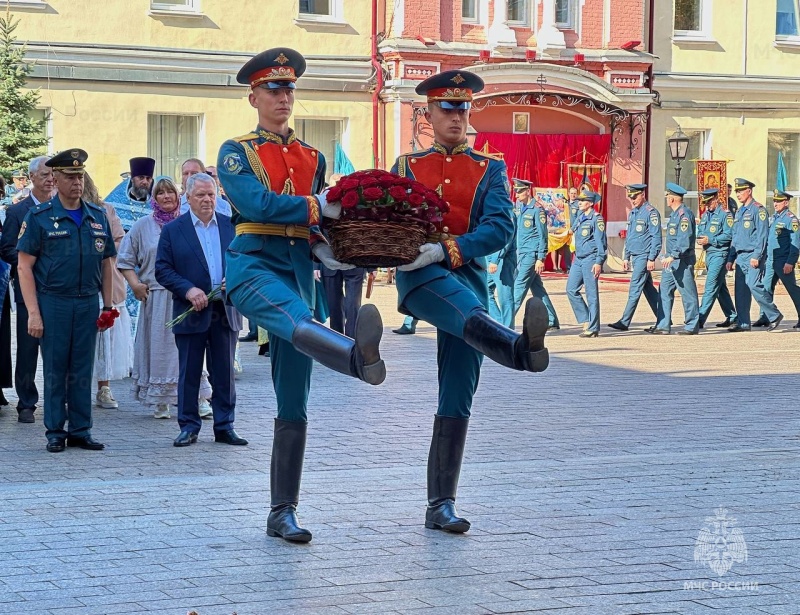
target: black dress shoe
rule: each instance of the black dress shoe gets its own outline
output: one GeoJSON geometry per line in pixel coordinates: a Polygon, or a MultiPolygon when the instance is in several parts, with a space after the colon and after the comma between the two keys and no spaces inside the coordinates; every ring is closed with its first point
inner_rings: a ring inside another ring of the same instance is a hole
{"type": "Polygon", "coordinates": [[[435,505],[427,507],[426,512],[425,527],[429,529],[443,530],[455,533],[465,533],[470,529],[471,525],[467,519],[459,516],[455,507],[455,503],[453,499],[448,499],[435,505]]]}
{"type": "Polygon", "coordinates": [[[721,328],[725,328],[729,327],[734,324],[734,321],[729,318],[724,321],[725,322],[718,323],[714,326],[721,328]]]}
{"type": "Polygon", "coordinates": [[[800,329],[800,321],[799,321],[791,328],[796,329],[800,329]]]}
{"type": "Polygon", "coordinates": [[[252,334],[248,333],[247,335],[238,338],[239,343],[240,342],[252,342],[257,340],[258,339],[258,335],[256,334],[252,334]]]}
{"type": "Polygon", "coordinates": [[[629,327],[618,321],[617,322],[609,324],[607,326],[613,329],[621,331],[628,331],[629,327]]]}
{"type": "Polygon", "coordinates": [[[699,332],[690,330],[683,329],[678,331],[677,330],[677,335],[698,335],[698,333],[699,332]]]}
{"type": "Polygon", "coordinates": [[[246,439],[242,438],[232,429],[231,430],[220,432],[215,432],[215,442],[219,443],[223,443],[231,445],[245,446],[249,443],[246,439]]]}
{"type": "Polygon", "coordinates": [[[272,510],[268,517],[266,534],[270,537],[280,537],[291,542],[306,543],[312,541],[312,533],[308,530],[299,526],[296,514],[296,508],[292,505],[287,505],[276,510],[272,510]]]}
{"type": "Polygon", "coordinates": [[[196,442],[198,437],[197,433],[189,431],[182,430],[178,436],[173,442],[173,446],[178,447],[186,447],[196,442]]]}
{"type": "Polygon", "coordinates": [[[63,452],[66,447],[64,438],[54,438],[49,440],[46,446],[46,451],[53,453],[63,452]]]}
{"type": "Polygon", "coordinates": [[[98,451],[104,449],[105,445],[95,440],[90,436],[80,437],[68,436],[66,442],[68,446],[81,448],[87,450],[93,450],[98,451]]]}
{"type": "Polygon", "coordinates": [[[599,336],[599,332],[595,331],[585,331],[581,333],[580,332],[579,337],[584,338],[596,338],[599,336]]]}
{"type": "Polygon", "coordinates": [[[767,327],[771,324],[769,320],[768,320],[766,316],[760,316],[758,320],[750,325],[753,327],[767,327]]]}
{"type": "Polygon", "coordinates": [[[768,329],[767,327],[767,331],[773,331],[777,329],[784,318],[782,314],[775,319],[775,320],[770,323],[768,329]]]}
{"type": "Polygon", "coordinates": [[[406,335],[415,334],[415,327],[409,327],[403,324],[400,328],[392,330],[393,333],[400,335],[406,335]]]}
{"type": "Polygon", "coordinates": [[[752,329],[748,326],[749,327],[744,327],[740,324],[738,322],[734,322],[728,329],[729,332],[746,332],[751,330],[752,329]]]}
{"type": "Polygon", "coordinates": [[[18,411],[18,422],[23,423],[35,423],[34,409],[28,408],[24,408],[19,410],[18,411]]]}

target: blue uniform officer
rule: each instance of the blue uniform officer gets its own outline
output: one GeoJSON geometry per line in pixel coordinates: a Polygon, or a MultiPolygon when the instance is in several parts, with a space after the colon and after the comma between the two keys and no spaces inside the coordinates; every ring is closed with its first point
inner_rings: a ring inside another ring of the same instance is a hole
{"type": "Polygon", "coordinates": [[[749,331],[751,327],[750,310],[752,297],[756,299],[769,323],[769,330],[775,330],[783,317],[773,301],[771,293],[764,287],[764,276],[766,271],[767,249],[769,238],[769,224],[766,208],[752,197],[753,182],[743,178],[736,178],[733,183],[737,199],[741,205],[735,216],[731,246],[727,266],[729,270],[735,268],[735,298],[737,321],[728,328],[731,332],[749,331]]]}
{"type": "Polygon", "coordinates": [[[773,294],[778,281],[782,282],[793,303],[798,314],[798,322],[793,328],[800,328],[800,289],[797,285],[794,272],[800,253],[800,220],[789,208],[791,196],[788,192],[774,190],[773,198],[775,211],[770,228],[767,263],[764,284],[766,289],[773,294]]]}
{"type": "Polygon", "coordinates": [[[578,196],[579,212],[571,229],[575,245],[575,255],[567,282],[566,293],[578,322],[584,323],[585,329],[579,337],[590,338],[598,337],[600,325],[599,278],[604,263],[607,257],[607,239],[605,222],[601,215],[594,210],[595,193],[584,189],[578,196]],[[583,286],[585,288],[588,305],[579,292],[583,286]]]}
{"type": "Polygon", "coordinates": [[[517,272],[514,284],[514,315],[518,312],[529,289],[533,296],[541,299],[547,309],[549,330],[559,330],[559,322],[556,312],[542,281],[541,274],[544,270],[544,264],[548,251],[547,215],[544,209],[532,199],[530,181],[515,179],[516,206],[519,211],[516,223],[517,229],[517,272]]]}
{"type": "Polygon", "coordinates": [[[704,327],[716,299],[725,316],[725,321],[716,325],[720,327],[727,327],[736,321],[736,313],[734,304],[726,283],[726,264],[730,247],[734,222],[734,215],[720,206],[718,189],[713,188],[701,191],[700,198],[705,209],[697,229],[697,245],[703,247],[707,271],[706,282],[700,309],[700,328],[704,327]]]}
{"type": "Polygon", "coordinates": [[[92,372],[98,328],[98,294],[102,292],[104,311],[111,311],[112,257],[117,254],[105,212],[99,205],[83,201],[85,150],[70,148],[44,163],[53,169],[57,193],[51,200],[30,208],[21,226],[18,244],[18,277],[28,314],[28,333],[41,340],[44,380],[44,420],[49,452],[61,452],[68,446],[101,451],[105,446],[92,438],[92,372]]]}
{"type": "MultiPolygon", "coordinates": [[[[514,328],[515,305],[514,300],[514,288],[517,265],[516,231],[515,233],[505,247],[489,256],[487,260],[487,266],[489,294],[489,314],[506,327],[514,328]]],[[[514,220],[516,229],[516,216],[514,220]]]]}
{"type": "Polygon", "coordinates": [[[677,334],[696,335],[699,329],[699,311],[697,287],[694,277],[696,230],[694,213],[684,204],[683,199],[687,191],[682,187],[673,183],[666,183],[667,204],[672,211],[668,220],[665,247],[665,256],[662,260],[663,271],[660,286],[660,295],[662,310],[662,315],[656,326],[648,331],[654,334],[669,334],[671,325],[671,313],[676,290],[680,290],[685,314],[685,327],[677,334]]]}
{"type": "Polygon", "coordinates": [[[640,298],[643,293],[657,320],[661,318],[659,293],[653,282],[652,273],[655,267],[655,261],[661,251],[662,246],[661,223],[660,213],[647,201],[645,196],[646,184],[631,184],[626,187],[626,194],[631,206],[623,255],[623,266],[625,271],[631,271],[631,277],[628,300],[623,314],[619,321],[609,324],[611,328],[626,332],[630,326],[640,298]]]}

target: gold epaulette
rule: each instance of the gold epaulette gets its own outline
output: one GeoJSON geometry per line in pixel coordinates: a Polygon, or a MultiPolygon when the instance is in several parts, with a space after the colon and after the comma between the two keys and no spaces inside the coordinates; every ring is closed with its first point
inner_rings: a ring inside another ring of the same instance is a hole
{"type": "Polygon", "coordinates": [[[480,156],[491,159],[503,161],[503,157],[501,153],[489,153],[481,151],[476,149],[472,149],[471,152],[480,156]]]}
{"type": "Polygon", "coordinates": [[[250,141],[258,138],[258,134],[254,132],[251,132],[247,134],[239,137],[234,138],[233,140],[237,142],[241,142],[250,141]]]}

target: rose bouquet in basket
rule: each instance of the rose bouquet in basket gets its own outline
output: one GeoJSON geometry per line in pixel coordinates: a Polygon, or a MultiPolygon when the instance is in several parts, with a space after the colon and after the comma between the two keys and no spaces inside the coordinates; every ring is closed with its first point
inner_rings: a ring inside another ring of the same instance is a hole
{"type": "Polygon", "coordinates": [[[330,224],[329,231],[333,253],[338,261],[363,267],[392,267],[412,262],[419,255],[419,248],[425,241],[428,234],[435,231],[450,207],[435,191],[416,181],[383,170],[369,170],[354,173],[344,177],[327,192],[327,202],[342,204],[341,218],[330,224]]]}

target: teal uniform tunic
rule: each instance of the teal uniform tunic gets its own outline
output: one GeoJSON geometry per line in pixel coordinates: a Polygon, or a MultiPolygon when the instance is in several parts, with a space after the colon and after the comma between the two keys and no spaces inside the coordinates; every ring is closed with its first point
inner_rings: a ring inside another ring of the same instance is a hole
{"type": "Polygon", "coordinates": [[[800,320],[800,287],[797,286],[794,268],[797,264],[800,253],[800,219],[786,207],[782,212],[774,214],[770,227],[767,261],[764,284],[766,289],[773,295],[778,281],[782,282],[794,305],[800,320]],[[790,273],[784,273],[783,269],[785,265],[791,265],[793,269],[790,273]]]}
{"type": "Polygon", "coordinates": [[[278,419],[305,423],[312,365],[312,359],[294,348],[291,341],[296,324],[311,317],[316,302],[311,245],[316,241],[324,241],[319,228],[319,203],[314,196],[324,189],[326,164],[324,156],[315,149],[296,138],[293,131],[286,137],[258,128],[252,133],[224,142],[219,152],[217,168],[220,180],[232,207],[232,221],[237,228],[237,234],[226,252],[226,286],[229,299],[240,312],[269,333],[272,376],[278,407],[278,419]],[[272,225],[285,231],[283,235],[262,234],[258,225],[272,225]]]}
{"type": "Polygon", "coordinates": [[[736,314],[735,307],[726,283],[726,263],[732,238],[732,231],[734,220],[734,215],[718,206],[714,211],[706,210],[701,218],[697,231],[697,237],[708,237],[708,243],[703,247],[705,254],[705,261],[707,269],[706,283],[700,309],[700,327],[704,327],[715,300],[718,300],[726,319],[732,322],[736,320],[736,314]]]}
{"type": "Polygon", "coordinates": [[[575,240],[575,251],[574,260],[568,276],[566,293],[578,323],[587,323],[586,331],[599,332],[600,326],[599,282],[592,272],[594,265],[603,265],[607,257],[607,234],[603,217],[592,208],[585,214],[579,212],[571,229],[575,240]],[[582,286],[586,291],[587,305],[580,293],[582,286]]]}
{"type": "Polygon", "coordinates": [[[514,286],[517,269],[517,262],[516,239],[514,235],[507,245],[501,250],[488,257],[488,263],[497,265],[496,273],[488,273],[489,289],[489,311],[491,316],[506,327],[514,328],[514,286]]]}
{"type": "Polygon", "coordinates": [[[625,244],[623,254],[623,260],[631,262],[631,277],[628,300],[622,317],[619,322],[629,327],[633,319],[639,300],[643,294],[658,321],[661,317],[661,310],[659,292],[655,287],[651,272],[647,270],[647,262],[656,260],[662,248],[661,221],[660,213],[648,202],[644,202],[640,207],[632,209],[629,215],[625,244]]]}
{"type": "Polygon", "coordinates": [[[57,197],[33,207],[26,216],[21,227],[17,249],[37,258],[33,272],[44,330],[41,342],[44,379],[44,422],[48,439],[70,436],[79,438],[91,435],[92,419],[92,373],[94,362],[97,328],[96,322],[99,315],[98,296],[102,287],[102,261],[117,254],[105,212],[98,205],[81,201],[81,221],[79,226],[57,197]]]}
{"type": "Polygon", "coordinates": [[[675,259],[663,271],[660,286],[660,297],[662,309],[662,316],[656,328],[670,332],[671,324],[671,313],[676,290],[680,290],[685,314],[685,330],[696,334],[699,329],[699,311],[697,287],[694,277],[694,266],[696,262],[695,246],[696,240],[696,225],[694,215],[689,208],[683,204],[671,212],[668,222],[665,248],[666,256],[675,259]]]}
{"type": "Polygon", "coordinates": [[[548,312],[549,326],[559,326],[558,318],[554,307],[545,288],[540,275],[535,272],[534,267],[537,260],[543,260],[547,257],[548,244],[547,214],[542,207],[533,202],[526,204],[521,204],[517,221],[517,238],[518,268],[514,286],[515,315],[519,310],[528,291],[543,301],[548,312]]]}
{"type": "Polygon", "coordinates": [[[432,188],[438,188],[452,209],[445,217],[440,230],[453,236],[441,240],[446,260],[416,270],[397,273],[398,310],[430,323],[437,328],[439,392],[438,415],[460,418],[470,417],[472,401],[478,382],[483,355],[463,340],[464,325],[468,318],[479,311],[486,312],[489,300],[486,267],[486,257],[504,248],[513,237],[512,209],[506,164],[462,145],[449,150],[437,143],[430,149],[401,156],[392,167],[392,172],[417,180],[432,188]]]}

